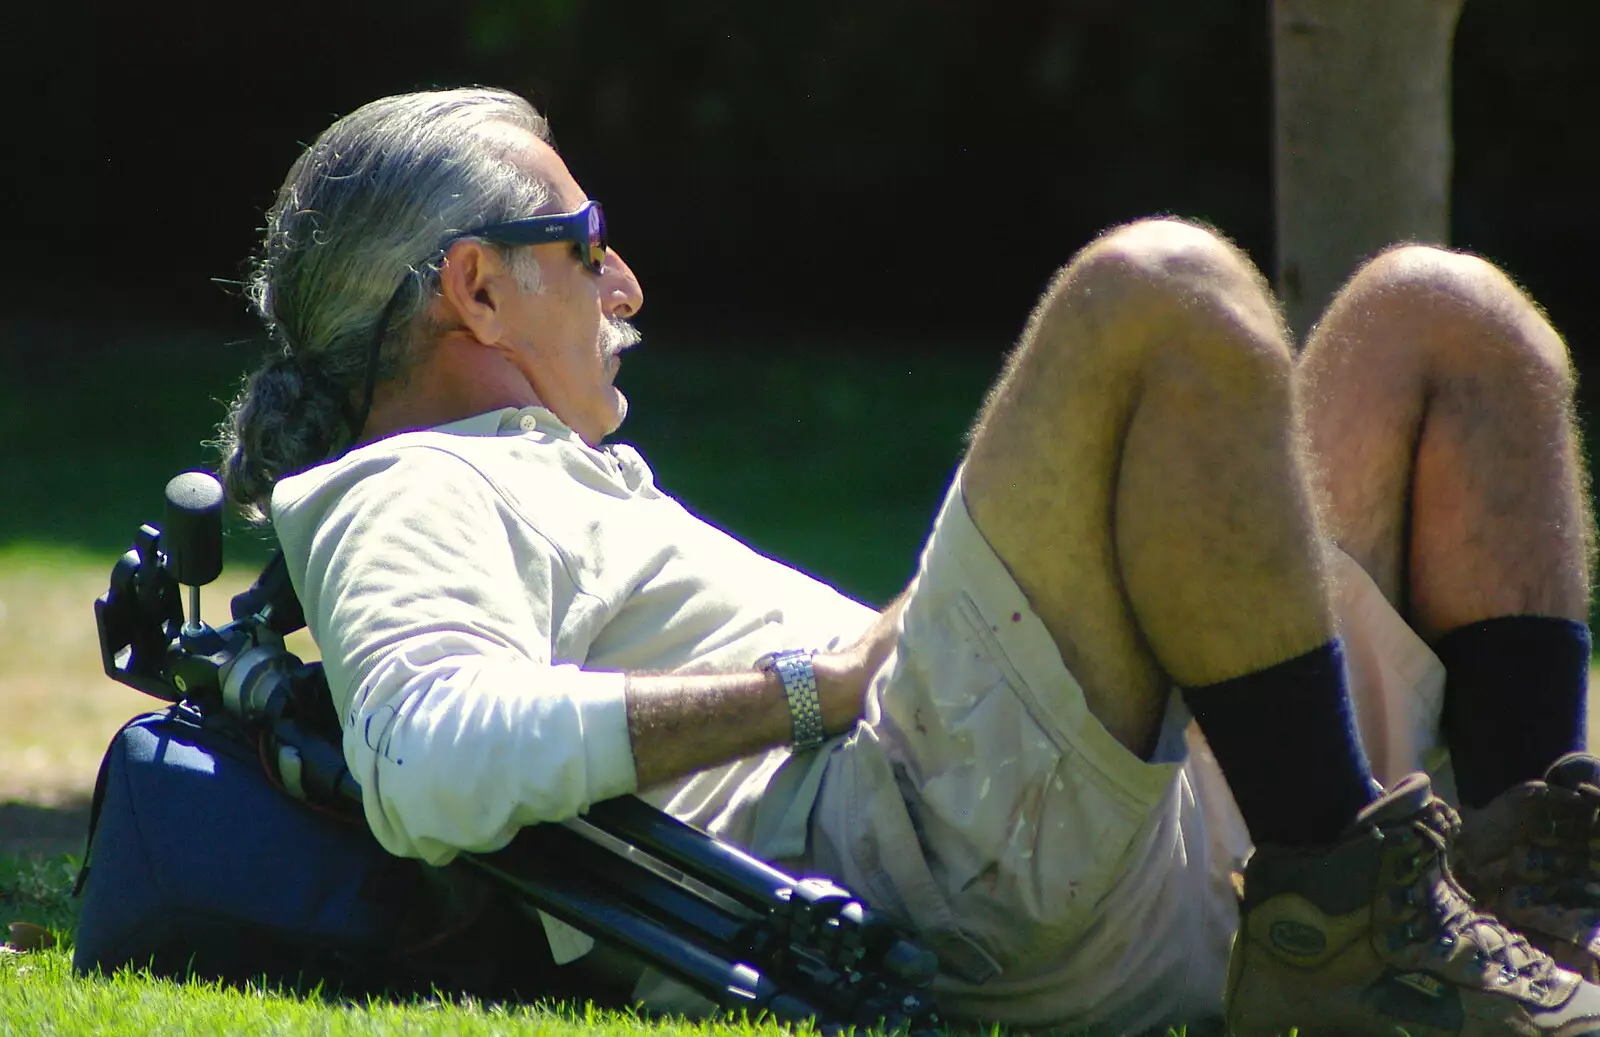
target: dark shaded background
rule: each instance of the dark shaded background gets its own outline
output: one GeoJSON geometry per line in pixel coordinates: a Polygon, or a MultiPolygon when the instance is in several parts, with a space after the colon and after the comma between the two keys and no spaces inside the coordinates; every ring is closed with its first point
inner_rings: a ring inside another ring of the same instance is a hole
{"type": "MultiPolygon", "coordinates": [[[[382,93],[479,81],[519,89],[550,114],[561,150],[590,195],[605,200],[615,242],[646,285],[646,341],[693,346],[629,366],[634,379],[656,370],[681,394],[695,379],[682,363],[717,365],[720,349],[780,398],[788,382],[869,352],[885,358],[862,377],[947,365],[960,385],[925,390],[929,407],[963,409],[939,425],[925,489],[910,496],[921,515],[958,449],[961,429],[990,370],[1052,270],[1101,227],[1147,213],[1172,212],[1211,220],[1272,269],[1268,4],[1262,0],[610,0],[461,0],[455,3],[284,0],[262,5],[87,3],[81,0],[10,11],[0,47],[12,100],[1,167],[0,317],[15,333],[0,337],[11,408],[39,407],[31,422],[51,422],[48,398],[95,368],[101,395],[133,391],[121,329],[183,329],[164,378],[181,384],[185,370],[214,397],[215,372],[253,364],[249,324],[226,282],[240,278],[264,209],[297,150],[336,116],[382,93]]],[[[1467,0],[1458,36],[1455,84],[1454,242],[1498,260],[1543,302],[1588,371],[1600,336],[1600,307],[1592,299],[1596,169],[1589,131],[1600,95],[1590,54],[1600,23],[1594,0],[1467,0]]],[[[0,537],[62,535],[63,521],[13,492],[0,537]]],[[[127,443],[167,417],[108,404],[127,443]]],[[[857,392],[854,414],[906,386],[860,386],[834,380],[821,393],[857,392]]],[[[69,477],[32,472],[31,494],[60,496],[69,477]]],[[[774,450],[796,442],[779,401],[774,450]]],[[[116,484],[106,522],[126,523],[116,484]]],[[[20,448],[14,436],[0,453],[13,466],[20,448]]],[[[841,445],[867,433],[846,421],[841,445]]]]}
{"type": "MultiPolygon", "coordinates": [[[[479,81],[522,90],[551,115],[559,143],[589,193],[606,201],[618,243],[650,291],[648,324],[713,324],[758,316],[792,330],[875,329],[937,334],[977,331],[1008,338],[1050,270],[1102,225],[1162,210],[1210,218],[1271,267],[1267,5],[1261,0],[764,0],[465,0],[455,3],[283,0],[268,5],[79,3],[35,4],[10,14],[7,74],[22,96],[7,115],[4,312],[118,311],[128,317],[215,323],[239,309],[210,279],[237,277],[264,207],[298,148],[337,115],[384,92],[479,81]]],[[[1583,251],[1600,230],[1590,130],[1600,94],[1590,53],[1600,35],[1600,7],[1589,0],[1466,0],[1456,63],[1456,242],[1500,259],[1539,294],[1566,328],[1589,331],[1583,251]]]]}

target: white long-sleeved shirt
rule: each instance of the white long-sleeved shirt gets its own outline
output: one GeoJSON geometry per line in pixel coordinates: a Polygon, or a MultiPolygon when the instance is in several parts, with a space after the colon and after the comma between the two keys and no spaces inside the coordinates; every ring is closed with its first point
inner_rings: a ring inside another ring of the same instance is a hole
{"type": "MultiPolygon", "coordinates": [[[[594,802],[637,790],[624,698],[625,672],[706,673],[749,669],[764,653],[788,647],[830,648],[854,640],[872,620],[874,611],[751,548],[694,516],[657,489],[644,459],[626,445],[593,449],[542,407],[494,411],[435,429],[392,436],[280,482],[272,498],[272,519],[344,724],[344,753],[362,789],[369,826],[388,851],[442,865],[458,852],[498,850],[524,825],[574,817],[594,802]]],[[[797,854],[821,759],[794,760],[782,749],[704,772],[649,797],[684,819],[772,858],[797,854]]]]}

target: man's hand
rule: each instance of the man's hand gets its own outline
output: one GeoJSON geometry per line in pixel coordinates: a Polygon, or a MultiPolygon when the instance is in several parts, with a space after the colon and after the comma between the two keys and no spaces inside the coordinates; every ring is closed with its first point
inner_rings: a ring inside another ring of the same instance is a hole
{"type": "Polygon", "coordinates": [[[855,643],[835,653],[818,653],[813,660],[826,734],[834,735],[848,731],[862,715],[865,695],[874,677],[895,645],[900,617],[907,596],[903,594],[884,609],[873,623],[855,643]]]}

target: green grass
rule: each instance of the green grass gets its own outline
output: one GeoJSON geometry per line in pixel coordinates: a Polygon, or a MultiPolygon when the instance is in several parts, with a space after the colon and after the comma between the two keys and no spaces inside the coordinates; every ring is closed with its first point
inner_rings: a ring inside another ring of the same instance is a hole
{"type": "Polygon", "coordinates": [[[493,1005],[472,1001],[419,1000],[408,1002],[373,1001],[345,1004],[286,994],[260,987],[230,987],[199,981],[173,982],[126,970],[110,977],[85,978],[73,975],[67,950],[0,955],[0,1034],[114,1035],[315,1034],[379,1037],[390,1035],[550,1035],[582,1034],[615,1037],[643,1032],[668,1037],[715,1033],[720,1037],[783,1033],[776,1025],[741,1019],[699,1023],[680,1020],[649,1020],[627,1013],[571,1004],[493,1005]]]}
{"type": "Polygon", "coordinates": [[[346,1002],[282,992],[261,986],[232,987],[201,980],[178,982],[127,970],[108,977],[80,977],[70,968],[74,904],[69,893],[78,862],[67,856],[39,860],[0,856],[0,919],[33,921],[51,930],[59,942],[55,948],[24,953],[0,952],[0,1034],[119,1035],[138,1037],[147,1034],[317,1034],[380,1037],[387,1035],[548,1035],[583,1034],[613,1037],[643,1033],[668,1037],[713,1034],[717,1037],[815,1033],[809,1026],[789,1032],[770,1022],[731,1018],[704,1022],[644,1018],[631,1013],[565,1002],[507,1006],[468,1000],[431,1000],[346,1002]]]}

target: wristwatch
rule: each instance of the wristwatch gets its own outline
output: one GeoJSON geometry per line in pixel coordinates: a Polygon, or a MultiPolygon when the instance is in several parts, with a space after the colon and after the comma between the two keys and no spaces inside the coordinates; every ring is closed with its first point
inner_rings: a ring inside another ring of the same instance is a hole
{"type": "Polygon", "coordinates": [[[824,731],[820,700],[812,662],[813,650],[794,649],[775,652],[763,657],[758,664],[759,668],[775,671],[784,688],[790,712],[792,728],[791,746],[794,752],[804,752],[816,748],[824,741],[824,731]]]}

